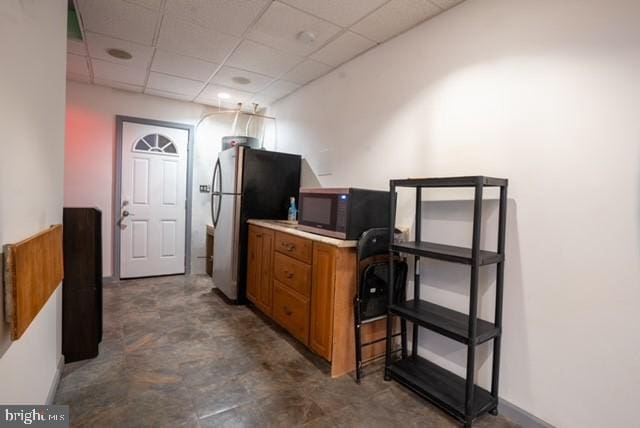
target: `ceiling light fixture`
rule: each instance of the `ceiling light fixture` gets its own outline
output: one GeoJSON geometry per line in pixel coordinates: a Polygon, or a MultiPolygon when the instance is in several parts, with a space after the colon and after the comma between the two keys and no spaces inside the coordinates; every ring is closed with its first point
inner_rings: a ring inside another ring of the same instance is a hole
{"type": "Polygon", "coordinates": [[[123,60],[128,60],[132,58],[132,54],[126,51],[120,49],[114,48],[110,48],[105,51],[109,54],[109,55],[115,58],[123,60]]]}
{"type": "Polygon", "coordinates": [[[220,99],[226,100],[231,98],[231,95],[229,93],[223,92],[221,92],[217,94],[217,97],[220,99]]]}
{"type": "Polygon", "coordinates": [[[232,77],[232,81],[238,84],[242,85],[246,85],[252,82],[251,81],[251,80],[245,77],[241,76],[234,76],[236,77],[232,77]]]}
{"type": "Polygon", "coordinates": [[[303,43],[308,45],[314,43],[317,37],[315,33],[308,31],[304,30],[306,31],[302,31],[297,35],[297,39],[303,43]]]}

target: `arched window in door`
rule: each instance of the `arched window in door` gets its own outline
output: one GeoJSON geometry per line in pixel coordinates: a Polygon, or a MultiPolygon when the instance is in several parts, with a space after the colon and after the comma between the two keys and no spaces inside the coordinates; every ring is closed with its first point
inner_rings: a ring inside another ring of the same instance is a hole
{"type": "Polygon", "coordinates": [[[139,152],[156,153],[175,156],[178,155],[176,146],[170,139],[163,135],[156,133],[152,134],[149,134],[139,139],[135,144],[133,150],[135,152],[139,152]]]}

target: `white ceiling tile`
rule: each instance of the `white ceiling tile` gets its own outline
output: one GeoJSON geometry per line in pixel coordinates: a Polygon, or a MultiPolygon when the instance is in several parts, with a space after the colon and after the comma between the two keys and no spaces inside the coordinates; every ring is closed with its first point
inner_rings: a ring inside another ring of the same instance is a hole
{"type": "Polygon", "coordinates": [[[356,22],[363,17],[389,0],[281,0],[283,2],[339,25],[345,27],[347,27],[356,22]]]}
{"type": "Polygon", "coordinates": [[[216,106],[218,102],[218,93],[228,93],[231,97],[225,102],[234,104],[238,102],[247,103],[250,101],[254,94],[239,90],[218,85],[209,84],[196,100],[199,102],[211,103],[212,101],[216,106]]]}
{"type": "Polygon", "coordinates": [[[300,64],[283,76],[287,81],[304,84],[321,76],[329,72],[334,67],[312,60],[306,60],[300,64]]]}
{"type": "Polygon", "coordinates": [[[203,82],[191,80],[159,73],[151,72],[147,83],[147,87],[150,88],[184,95],[193,97],[200,92],[204,85],[203,82]]]}
{"type": "Polygon", "coordinates": [[[84,75],[89,76],[89,70],[87,61],[87,57],[71,54],[67,54],[67,72],[77,75],[84,75]]]}
{"type": "Polygon", "coordinates": [[[87,83],[91,83],[91,80],[89,75],[79,75],[68,72],[66,76],[68,80],[76,81],[81,82],[87,83]]]}
{"type": "Polygon", "coordinates": [[[114,81],[107,79],[98,78],[94,78],[94,83],[101,86],[111,87],[112,88],[125,90],[131,92],[142,93],[143,86],[139,85],[128,84],[126,83],[114,81]]]}
{"type": "Polygon", "coordinates": [[[191,101],[194,97],[181,94],[178,94],[171,92],[159,90],[147,87],[144,91],[145,95],[146,94],[167,98],[185,101],[191,101]]]}
{"type": "Polygon", "coordinates": [[[430,0],[435,4],[443,9],[448,9],[458,4],[463,2],[465,0],[430,0]]]}
{"type": "Polygon", "coordinates": [[[231,66],[243,69],[274,77],[276,77],[289,70],[304,59],[296,55],[291,54],[248,40],[244,40],[229,59],[226,63],[231,66]]]}
{"type": "Polygon", "coordinates": [[[360,53],[376,45],[376,43],[352,32],[346,32],[338,38],[327,45],[311,56],[311,58],[330,65],[337,66],[351,59],[360,53]]]}
{"type": "Polygon", "coordinates": [[[249,92],[258,92],[267,86],[274,78],[259,74],[231,67],[223,66],[211,80],[211,83],[249,92]],[[251,82],[245,84],[237,83],[233,78],[242,78],[247,79],[251,82]]]}
{"type": "Polygon", "coordinates": [[[239,38],[214,31],[186,21],[166,16],[161,26],[157,46],[158,48],[210,61],[211,62],[221,63],[237,44],[240,40],[239,38]]]}
{"type": "Polygon", "coordinates": [[[147,70],[138,68],[129,67],[119,64],[93,59],[92,62],[92,66],[94,73],[94,80],[101,79],[133,85],[144,85],[145,80],[146,78],[147,70]]]}
{"type": "Polygon", "coordinates": [[[162,0],[124,0],[130,3],[131,3],[154,10],[159,10],[162,5],[162,0]]]}
{"type": "Polygon", "coordinates": [[[213,72],[218,68],[219,64],[209,62],[198,59],[160,50],[156,50],[153,60],[151,70],[199,81],[207,81],[213,72]]]}
{"type": "Polygon", "coordinates": [[[441,8],[437,6],[429,0],[391,0],[391,1],[356,24],[351,29],[356,32],[378,42],[382,42],[411,28],[425,20],[441,12],[441,8]]]}
{"type": "Polygon", "coordinates": [[[338,26],[298,10],[277,1],[272,3],[266,12],[251,29],[247,35],[248,39],[288,52],[301,55],[308,55],[322,45],[341,30],[338,26]],[[302,31],[307,31],[315,34],[314,42],[306,43],[298,38],[302,31]]]}
{"type": "Polygon", "coordinates": [[[210,106],[221,107],[222,107],[222,103],[218,100],[208,99],[201,97],[197,97],[193,102],[210,106]]]}
{"type": "Polygon", "coordinates": [[[82,55],[86,56],[87,55],[87,51],[84,42],[70,39],[67,39],[67,52],[70,53],[78,55],[82,55]]]}
{"type": "Polygon", "coordinates": [[[268,87],[264,90],[257,94],[253,97],[252,101],[256,102],[262,105],[266,105],[270,104],[291,93],[301,87],[301,85],[294,83],[282,80],[278,80],[273,83],[268,87]]]}
{"type": "Polygon", "coordinates": [[[121,64],[130,67],[147,69],[153,54],[153,48],[146,46],[88,32],[86,35],[86,39],[89,51],[89,55],[93,58],[121,64]],[[120,49],[130,53],[133,57],[128,60],[124,60],[113,57],[107,53],[107,50],[113,48],[120,49]]]}
{"type": "Polygon", "coordinates": [[[166,9],[167,13],[177,16],[204,27],[213,29],[217,31],[237,36],[241,36],[249,26],[260,14],[270,2],[270,0],[172,0],[167,3],[166,9]]]}
{"type": "Polygon", "coordinates": [[[152,44],[159,13],[137,5],[120,0],[82,0],[79,5],[80,13],[85,30],[94,32],[150,46],[152,44]]]}

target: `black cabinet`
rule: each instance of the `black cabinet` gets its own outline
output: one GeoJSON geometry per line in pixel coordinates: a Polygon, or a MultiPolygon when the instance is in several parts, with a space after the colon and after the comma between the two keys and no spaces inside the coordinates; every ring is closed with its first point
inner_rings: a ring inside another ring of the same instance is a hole
{"type": "Polygon", "coordinates": [[[94,357],[98,355],[98,345],[102,338],[102,272],[101,211],[95,208],[64,208],[63,215],[63,241],[64,263],[62,330],[62,352],[67,363],[94,357]]]}

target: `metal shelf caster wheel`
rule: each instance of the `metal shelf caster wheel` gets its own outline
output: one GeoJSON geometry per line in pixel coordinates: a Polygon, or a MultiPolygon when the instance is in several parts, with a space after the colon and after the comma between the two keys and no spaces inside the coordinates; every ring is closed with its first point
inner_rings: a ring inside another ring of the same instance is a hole
{"type": "Polygon", "coordinates": [[[497,407],[489,411],[490,414],[494,416],[498,416],[498,411],[497,407]]]}

